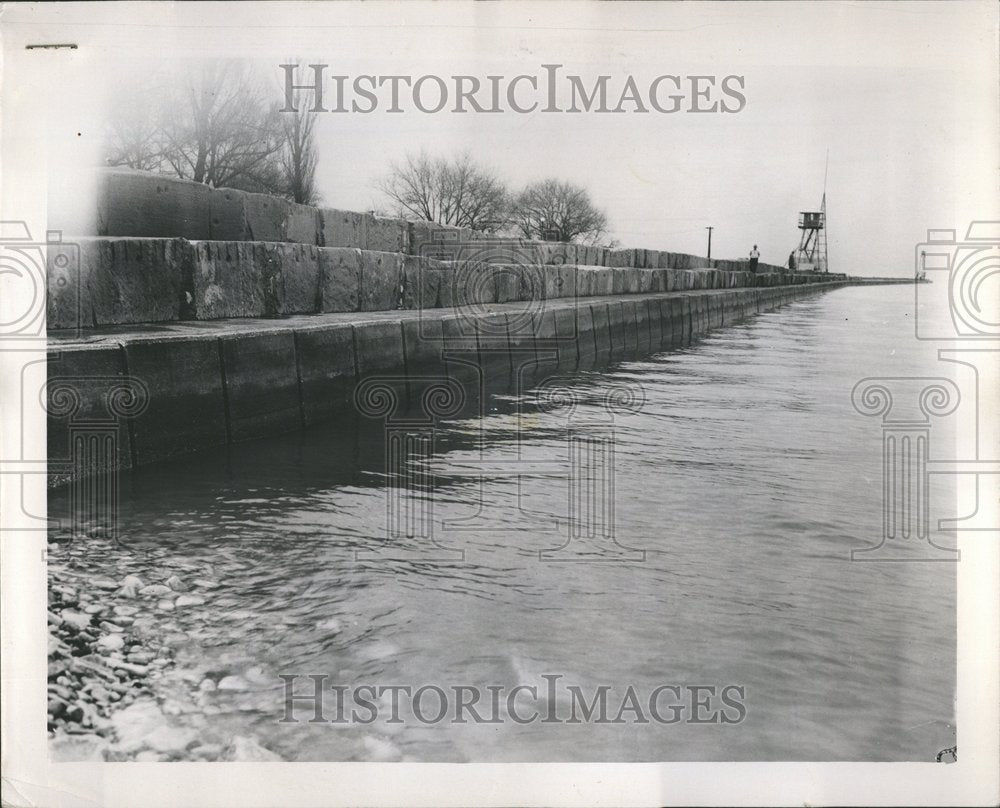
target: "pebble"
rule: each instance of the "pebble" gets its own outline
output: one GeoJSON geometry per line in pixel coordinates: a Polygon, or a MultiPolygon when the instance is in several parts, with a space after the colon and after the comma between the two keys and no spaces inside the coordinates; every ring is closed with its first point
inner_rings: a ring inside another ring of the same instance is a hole
{"type": "Polygon", "coordinates": [[[199,685],[199,691],[206,692],[215,691],[217,688],[216,684],[213,680],[209,678],[205,678],[199,685]]]}
{"type": "Polygon", "coordinates": [[[98,614],[105,611],[105,607],[101,605],[97,604],[92,604],[85,607],[83,611],[87,614],[98,614]]]}
{"type": "Polygon", "coordinates": [[[335,634],[341,632],[343,628],[341,621],[336,618],[329,618],[318,623],[317,624],[317,628],[321,630],[329,631],[335,634]]]}
{"type": "Polygon", "coordinates": [[[370,760],[380,762],[400,760],[401,753],[398,747],[390,741],[384,740],[370,735],[364,737],[363,743],[370,760]]]}
{"type": "Polygon", "coordinates": [[[170,612],[174,611],[175,607],[173,601],[166,599],[162,599],[157,602],[156,606],[157,610],[161,611],[170,612]]]}
{"type": "Polygon", "coordinates": [[[97,647],[105,651],[116,651],[122,649],[125,643],[124,638],[121,634],[116,634],[112,633],[101,637],[97,642],[97,647]]]}
{"type": "Polygon", "coordinates": [[[265,748],[252,738],[244,736],[235,736],[231,744],[226,750],[224,757],[227,761],[253,762],[274,761],[282,761],[281,757],[272,751],[265,748]]]}
{"type": "Polygon", "coordinates": [[[91,619],[89,615],[69,610],[65,610],[60,613],[61,619],[65,622],[78,629],[83,629],[90,625],[91,619]]]}
{"type": "Polygon", "coordinates": [[[134,575],[127,575],[122,579],[121,584],[124,587],[131,587],[138,590],[143,588],[145,584],[142,579],[134,575]]]}
{"type": "Polygon", "coordinates": [[[222,753],[222,747],[218,744],[203,744],[193,749],[193,753],[197,758],[207,760],[217,760],[222,753]]]}
{"type": "Polygon", "coordinates": [[[175,602],[175,606],[179,608],[190,606],[204,605],[206,601],[203,597],[195,595],[185,595],[187,594],[178,596],[175,602]]]}
{"type": "Polygon", "coordinates": [[[219,681],[217,687],[219,690],[240,691],[244,691],[249,689],[249,684],[241,677],[233,675],[224,677],[219,681]]]}
{"type": "Polygon", "coordinates": [[[108,590],[114,590],[118,588],[119,584],[111,579],[101,578],[97,578],[93,579],[88,579],[88,585],[99,589],[108,590]]]}
{"type": "Polygon", "coordinates": [[[174,575],[167,579],[166,584],[172,591],[183,592],[187,591],[189,588],[178,575],[174,575]]]}
{"type": "Polygon", "coordinates": [[[124,605],[116,605],[114,608],[115,615],[123,617],[131,617],[137,614],[139,610],[137,607],[124,605]]]}
{"type": "Polygon", "coordinates": [[[160,597],[171,595],[172,591],[170,587],[160,584],[152,584],[138,589],[138,593],[141,595],[151,597],[155,596],[160,597]]]}
{"type": "Polygon", "coordinates": [[[199,578],[192,581],[193,584],[199,587],[207,589],[217,589],[220,585],[216,582],[199,578]]]}

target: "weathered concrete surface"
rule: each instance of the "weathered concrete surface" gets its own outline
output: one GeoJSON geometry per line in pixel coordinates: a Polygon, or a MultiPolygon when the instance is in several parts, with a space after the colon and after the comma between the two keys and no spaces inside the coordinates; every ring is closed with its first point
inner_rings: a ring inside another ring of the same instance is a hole
{"type": "Polygon", "coordinates": [[[50,485],[57,485],[70,480],[131,467],[133,463],[130,424],[126,419],[117,418],[111,404],[119,399],[112,391],[121,390],[125,375],[124,354],[118,342],[110,341],[105,344],[93,346],[69,344],[49,349],[47,369],[47,438],[50,485]]]}
{"type": "Polygon", "coordinates": [[[370,217],[367,224],[367,236],[364,249],[383,252],[409,253],[409,229],[408,224],[405,220],[370,217]]]}
{"type": "Polygon", "coordinates": [[[131,422],[136,465],[143,465],[227,442],[228,437],[219,342],[214,336],[195,336],[185,339],[137,339],[123,344],[129,374],[143,381],[150,391],[148,407],[131,422]]]}
{"type": "Polygon", "coordinates": [[[103,186],[98,195],[98,235],[104,236],[206,239],[210,238],[210,190],[207,185],[151,174],[126,170],[112,170],[102,173],[101,180],[103,186]]]}
{"type": "Polygon", "coordinates": [[[283,315],[294,314],[315,313],[322,310],[322,288],[319,249],[311,244],[285,243],[254,244],[254,254],[258,261],[263,261],[266,275],[277,275],[280,279],[278,303],[278,312],[283,315]]]}
{"type": "Polygon", "coordinates": [[[261,246],[248,242],[220,242],[208,241],[193,243],[192,270],[192,315],[194,319],[205,320],[238,317],[259,317],[276,316],[279,310],[280,265],[263,261],[265,254],[261,246]]]}
{"type": "Polygon", "coordinates": [[[302,425],[294,332],[287,329],[276,332],[252,333],[222,337],[220,347],[225,376],[225,397],[230,440],[237,441],[285,432],[302,425]]]}
{"type": "Polygon", "coordinates": [[[354,330],[350,324],[345,323],[337,326],[317,326],[297,328],[294,332],[295,352],[297,358],[303,422],[308,425],[329,420],[350,406],[355,385],[356,367],[354,344],[354,330]]]}
{"type": "Polygon", "coordinates": [[[49,263],[47,305],[48,328],[84,328],[108,325],[158,322],[180,320],[185,302],[185,278],[190,266],[190,243],[180,239],[94,239],[78,239],[79,265],[61,273],[54,263],[59,253],[53,250],[48,258],[49,263]]]}
{"type": "Polygon", "coordinates": [[[246,194],[241,191],[225,188],[211,189],[209,197],[210,217],[209,239],[217,241],[243,241],[249,239],[250,233],[246,217],[245,202],[246,194]]]}
{"type": "Polygon", "coordinates": [[[405,382],[405,363],[404,359],[401,323],[399,319],[364,322],[354,325],[354,335],[358,374],[359,378],[384,374],[398,376],[401,381],[405,382]]]}
{"type": "Polygon", "coordinates": [[[364,311],[386,311],[398,309],[402,302],[403,278],[403,267],[402,256],[398,253],[369,251],[361,251],[360,275],[361,281],[360,308],[364,311]]]}
{"type": "Polygon", "coordinates": [[[326,247],[343,247],[361,249],[367,247],[367,233],[369,216],[365,214],[326,208],[321,208],[318,213],[319,217],[319,245],[326,247]]]}
{"type": "Polygon", "coordinates": [[[361,250],[349,248],[319,248],[319,262],[321,278],[320,312],[357,312],[361,306],[361,275],[362,269],[361,250]]]}
{"type": "MultiPolygon", "coordinates": [[[[48,317],[50,330],[190,319],[208,320],[235,317],[274,317],[302,313],[393,310],[399,308],[465,308],[487,304],[591,296],[734,288],[743,283],[757,287],[833,282],[846,276],[735,273],[713,269],[649,269],[627,266],[609,268],[562,264],[515,264],[446,262],[394,252],[325,247],[279,241],[190,241],[182,239],[81,238],[79,267],[59,270],[54,264],[61,252],[50,258],[48,317]]],[[[274,208],[283,216],[294,207],[287,203],[274,208]]]]}
{"type": "MultiPolygon", "coordinates": [[[[747,259],[709,259],[689,254],[642,248],[619,249],[495,236],[462,228],[428,222],[379,217],[366,213],[298,205],[282,198],[223,188],[211,189],[204,185],[163,175],[120,169],[102,169],[95,174],[97,217],[95,231],[79,232],[77,220],[57,225],[75,234],[126,237],[176,237],[196,240],[245,241],[278,241],[416,255],[432,255],[442,260],[465,260],[468,246],[481,241],[488,255],[484,260],[494,262],[684,270],[710,267],[725,272],[745,272],[750,264],[747,259]]],[[[761,262],[759,272],[783,272],[785,268],[761,262]]]]}

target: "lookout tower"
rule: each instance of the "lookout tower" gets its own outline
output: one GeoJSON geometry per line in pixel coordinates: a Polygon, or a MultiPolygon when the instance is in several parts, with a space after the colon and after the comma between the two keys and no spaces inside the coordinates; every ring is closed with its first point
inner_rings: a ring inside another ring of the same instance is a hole
{"type": "Polygon", "coordinates": [[[796,254],[796,266],[799,271],[816,272],[828,272],[826,225],[826,201],[824,193],[820,211],[799,212],[798,227],[801,231],[799,244],[796,254]]]}

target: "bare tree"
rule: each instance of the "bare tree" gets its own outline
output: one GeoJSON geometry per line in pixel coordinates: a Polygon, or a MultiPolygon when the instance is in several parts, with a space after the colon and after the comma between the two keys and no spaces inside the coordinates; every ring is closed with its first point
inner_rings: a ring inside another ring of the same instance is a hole
{"type": "Polygon", "coordinates": [[[261,190],[268,190],[278,178],[274,158],[282,145],[277,103],[266,106],[254,77],[247,65],[233,60],[207,62],[199,72],[182,85],[181,96],[174,108],[175,114],[165,117],[162,134],[165,145],[164,158],[179,176],[212,185],[230,187],[259,186],[261,190]]]}
{"type": "Polygon", "coordinates": [[[547,179],[528,186],[514,199],[513,220],[516,228],[525,237],[568,242],[576,240],[586,243],[597,243],[606,233],[608,224],[606,214],[593,204],[585,188],[566,182],[553,179],[547,179]]]}
{"type": "Polygon", "coordinates": [[[319,200],[315,187],[315,174],[317,159],[314,140],[315,114],[301,107],[297,112],[279,112],[283,139],[280,157],[284,190],[293,201],[303,204],[314,204],[319,200]]]}
{"type": "Polygon", "coordinates": [[[467,153],[451,159],[428,156],[424,151],[416,155],[408,154],[403,163],[394,165],[387,177],[377,186],[398,208],[401,214],[407,214],[430,221],[491,232],[504,228],[510,222],[510,196],[502,181],[487,169],[474,163],[467,153]]]}
{"type": "Polygon", "coordinates": [[[314,137],[315,118],[311,113],[281,114],[277,101],[269,101],[258,77],[247,63],[234,60],[209,61],[172,84],[170,92],[144,87],[144,98],[135,93],[124,93],[110,118],[106,152],[106,163],[169,174],[214,186],[283,195],[306,204],[317,201],[315,186],[316,151],[314,137]]]}

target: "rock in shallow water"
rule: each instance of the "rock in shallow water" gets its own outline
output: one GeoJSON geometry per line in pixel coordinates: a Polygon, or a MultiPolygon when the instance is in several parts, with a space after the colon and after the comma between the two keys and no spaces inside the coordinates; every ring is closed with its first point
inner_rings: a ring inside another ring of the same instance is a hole
{"type": "Polygon", "coordinates": [[[98,648],[104,651],[110,651],[119,650],[123,648],[125,644],[123,634],[112,633],[101,637],[97,642],[98,648]]]}
{"type": "Polygon", "coordinates": [[[63,610],[60,614],[61,619],[66,623],[73,627],[81,630],[91,625],[91,617],[89,615],[69,610],[63,610]]]}
{"type": "Polygon", "coordinates": [[[193,606],[204,605],[206,601],[204,598],[196,595],[185,595],[187,594],[178,596],[174,604],[177,608],[181,608],[189,606],[193,606]]]}
{"type": "Polygon", "coordinates": [[[398,747],[390,741],[385,740],[372,736],[365,736],[363,740],[364,746],[369,760],[377,762],[397,761],[401,758],[401,753],[398,747]]]}
{"type": "Polygon", "coordinates": [[[198,740],[198,734],[193,730],[168,726],[161,726],[148,735],[145,739],[145,744],[152,750],[166,754],[179,755],[184,752],[198,740]]]}
{"type": "Polygon", "coordinates": [[[253,762],[282,761],[281,757],[275,753],[263,747],[253,739],[245,736],[235,736],[231,744],[224,753],[224,759],[228,761],[241,762],[253,762]]]}
{"type": "Polygon", "coordinates": [[[218,690],[241,691],[249,690],[249,683],[241,677],[233,675],[234,676],[227,676],[218,682],[217,688],[218,690]]]}

